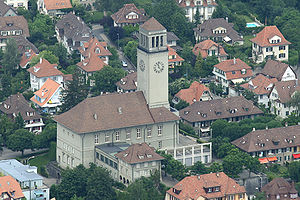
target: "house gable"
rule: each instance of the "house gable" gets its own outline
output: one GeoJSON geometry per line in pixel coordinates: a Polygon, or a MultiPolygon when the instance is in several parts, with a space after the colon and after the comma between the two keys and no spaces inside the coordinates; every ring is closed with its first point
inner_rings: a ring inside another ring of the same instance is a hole
{"type": "Polygon", "coordinates": [[[291,68],[289,65],[281,78],[282,81],[296,80],[297,78],[295,73],[291,68]]]}
{"type": "Polygon", "coordinates": [[[220,34],[228,32],[227,31],[227,29],[223,27],[219,27],[214,29],[213,30],[214,35],[215,34],[220,34]]]}
{"type": "Polygon", "coordinates": [[[281,37],[280,37],[277,35],[274,36],[270,38],[269,39],[269,43],[273,44],[280,43],[282,41],[281,37]]]}
{"type": "Polygon", "coordinates": [[[135,12],[131,12],[126,15],[126,19],[138,19],[139,17],[137,13],[135,12]]]}

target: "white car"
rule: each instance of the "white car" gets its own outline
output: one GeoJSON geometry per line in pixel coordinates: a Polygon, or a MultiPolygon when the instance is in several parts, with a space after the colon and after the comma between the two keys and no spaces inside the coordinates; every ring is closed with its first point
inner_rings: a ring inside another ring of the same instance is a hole
{"type": "Polygon", "coordinates": [[[126,61],[124,60],[122,60],[122,65],[123,67],[127,67],[128,65],[126,61]]]}

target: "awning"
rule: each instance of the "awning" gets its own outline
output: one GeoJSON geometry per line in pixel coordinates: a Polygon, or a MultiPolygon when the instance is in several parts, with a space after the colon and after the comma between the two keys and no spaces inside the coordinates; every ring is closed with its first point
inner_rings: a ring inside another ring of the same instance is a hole
{"type": "Polygon", "coordinates": [[[271,157],[267,158],[269,162],[276,161],[277,161],[277,157],[273,156],[275,157],[271,157]]]}
{"type": "Polygon", "coordinates": [[[259,162],[262,164],[268,163],[269,162],[267,158],[259,158],[259,162]]]}
{"type": "Polygon", "coordinates": [[[240,79],[235,79],[231,80],[234,84],[241,83],[245,81],[243,78],[238,78],[240,79]]]}
{"type": "Polygon", "coordinates": [[[231,40],[231,38],[227,36],[222,39],[226,42],[232,41],[231,40]]]}
{"type": "Polygon", "coordinates": [[[300,153],[298,154],[293,154],[293,158],[296,159],[300,158],[300,153]]]}

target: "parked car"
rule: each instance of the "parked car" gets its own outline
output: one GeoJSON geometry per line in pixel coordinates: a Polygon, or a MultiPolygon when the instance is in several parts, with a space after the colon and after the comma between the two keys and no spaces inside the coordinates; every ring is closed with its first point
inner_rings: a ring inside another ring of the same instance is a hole
{"type": "Polygon", "coordinates": [[[122,60],[122,65],[123,67],[127,67],[128,65],[126,61],[124,60],[122,60]]]}

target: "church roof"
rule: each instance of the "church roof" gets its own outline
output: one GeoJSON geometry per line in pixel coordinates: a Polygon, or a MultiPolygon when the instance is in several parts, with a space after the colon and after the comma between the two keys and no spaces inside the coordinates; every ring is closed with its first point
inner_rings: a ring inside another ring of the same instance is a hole
{"type": "Polygon", "coordinates": [[[162,31],[167,29],[159,23],[153,16],[152,18],[151,18],[148,20],[142,25],[140,27],[148,31],[162,31]]]}
{"type": "Polygon", "coordinates": [[[107,130],[129,127],[131,127],[148,124],[152,124],[170,121],[175,121],[180,119],[177,116],[164,107],[154,108],[149,108],[142,92],[135,92],[118,94],[118,93],[103,95],[86,99],[68,111],[55,117],[55,121],[77,133],[86,133],[107,130]]]}

